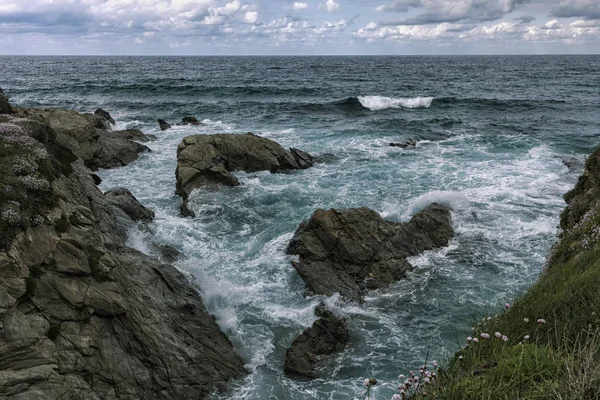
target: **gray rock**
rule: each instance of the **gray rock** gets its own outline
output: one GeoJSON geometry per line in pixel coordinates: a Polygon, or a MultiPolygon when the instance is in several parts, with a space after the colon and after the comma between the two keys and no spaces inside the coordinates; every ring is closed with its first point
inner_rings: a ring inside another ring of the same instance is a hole
{"type": "Polygon", "coordinates": [[[109,123],[114,125],[115,123],[115,121],[110,114],[106,111],[100,108],[93,113],[96,115],[108,121],[109,123]]]}
{"type": "Polygon", "coordinates": [[[0,114],[11,114],[14,112],[9,102],[8,98],[5,94],[1,88],[0,89],[0,114]]]}
{"type": "Polygon", "coordinates": [[[295,377],[316,378],[318,375],[315,368],[318,363],[323,357],[343,350],[349,341],[349,336],[347,322],[345,319],[337,317],[321,303],[314,311],[320,318],[316,320],[310,328],[305,329],[303,333],[297,337],[287,351],[284,368],[284,372],[288,375],[295,377]]]}
{"type": "Polygon", "coordinates": [[[292,263],[311,291],[318,294],[331,295],[337,292],[350,299],[361,301],[365,290],[384,287],[404,277],[411,267],[405,258],[447,245],[454,233],[451,223],[450,211],[447,207],[433,203],[423,210],[414,215],[408,223],[397,223],[386,221],[376,212],[367,208],[336,210],[317,209],[308,221],[303,222],[288,245],[287,253],[299,255],[299,262],[292,263]]]}
{"type": "Polygon", "coordinates": [[[390,143],[390,146],[393,147],[407,148],[416,147],[417,143],[417,141],[413,140],[408,140],[410,141],[402,142],[394,142],[390,143]]]}
{"type": "Polygon", "coordinates": [[[196,117],[192,116],[187,116],[182,118],[182,125],[193,125],[198,126],[203,124],[199,121],[198,121],[196,117]]]}
{"type": "Polygon", "coordinates": [[[118,135],[130,140],[141,142],[146,142],[156,140],[156,137],[153,135],[146,135],[141,131],[137,129],[126,129],[128,130],[113,131],[113,134],[118,135]]]}
{"type": "Polygon", "coordinates": [[[177,249],[172,246],[164,244],[156,246],[164,260],[169,263],[174,263],[182,259],[183,255],[177,249]]]}
{"type": "Polygon", "coordinates": [[[240,170],[250,172],[267,170],[273,172],[288,170],[309,168],[312,164],[312,157],[307,153],[296,149],[286,150],[274,141],[251,134],[238,135],[230,134],[219,134],[215,135],[197,135],[185,137],[179,145],[177,152],[178,161],[176,173],[177,181],[177,192],[186,200],[193,189],[210,185],[221,184],[232,186],[239,185],[238,179],[230,172],[240,170]]]}
{"type": "MultiPolygon", "coordinates": [[[[0,247],[0,398],[19,399],[55,398],[74,399],[207,399],[230,380],[243,377],[246,373],[243,362],[204,306],[196,288],[173,266],[126,247],[126,233],[119,225],[118,216],[125,213],[112,204],[125,200],[126,210],[132,200],[128,195],[106,196],[96,187],[90,171],[81,160],[57,160],[69,152],[61,143],[84,134],[77,124],[88,118],[76,116],[77,121],[56,117],[56,112],[40,112],[60,128],[58,133],[52,129],[43,146],[48,154],[48,177],[52,190],[39,195],[46,206],[35,211],[43,214],[45,223],[36,225],[25,224],[14,227],[16,234],[4,238],[0,247]],[[78,134],[67,135],[72,127],[78,134]]],[[[22,133],[23,127],[5,123],[9,132],[22,133]]],[[[30,113],[38,123],[47,125],[33,109],[30,113]]],[[[29,142],[22,155],[38,149],[29,142]]],[[[89,126],[95,134],[95,125],[91,119],[89,126]]],[[[19,213],[28,210],[22,202],[19,213]]],[[[29,137],[38,136],[30,131],[29,137]]]]}
{"type": "Polygon", "coordinates": [[[128,189],[124,188],[114,188],[105,192],[105,197],[108,202],[124,211],[131,219],[135,221],[152,222],[155,215],[153,211],[142,205],[128,189]]]}
{"type": "Polygon", "coordinates": [[[158,119],[157,121],[162,132],[163,131],[169,129],[173,126],[166,121],[162,119],[158,119]]]}

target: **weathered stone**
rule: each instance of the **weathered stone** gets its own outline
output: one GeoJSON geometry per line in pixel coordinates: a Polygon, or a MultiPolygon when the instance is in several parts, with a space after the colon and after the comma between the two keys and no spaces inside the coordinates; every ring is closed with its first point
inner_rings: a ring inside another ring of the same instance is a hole
{"type": "Polygon", "coordinates": [[[109,123],[114,125],[115,123],[115,121],[110,114],[110,113],[100,108],[93,113],[96,115],[108,121],[109,123]]]}
{"type": "Polygon", "coordinates": [[[291,151],[286,150],[274,141],[251,134],[239,135],[223,134],[215,135],[198,135],[185,137],[179,145],[177,151],[178,161],[176,174],[177,180],[177,191],[185,200],[193,189],[209,185],[222,184],[230,186],[240,185],[237,179],[231,172],[240,170],[250,172],[267,170],[273,172],[284,170],[309,168],[312,164],[312,157],[306,153],[295,149],[291,151]]]}
{"type": "Polygon", "coordinates": [[[129,140],[137,141],[142,142],[147,142],[152,140],[156,140],[156,137],[152,135],[146,135],[141,131],[137,129],[126,129],[128,130],[113,131],[113,134],[119,135],[129,140]]]}
{"type": "Polygon", "coordinates": [[[203,124],[199,121],[198,121],[196,117],[192,116],[187,116],[182,118],[182,124],[185,125],[193,125],[198,126],[203,124]]]}
{"type": "Polygon", "coordinates": [[[108,202],[124,211],[132,220],[136,221],[151,222],[155,215],[153,211],[143,206],[127,188],[114,188],[105,192],[105,197],[108,202]]]}
{"type": "Polygon", "coordinates": [[[162,119],[158,119],[157,121],[162,132],[163,131],[169,129],[173,126],[166,121],[162,119]]]}
{"type": "Polygon", "coordinates": [[[300,255],[299,262],[292,263],[311,291],[318,294],[331,295],[337,292],[348,298],[360,301],[365,289],[373,289],[386,286],[404,277],[411,267],[405,258],[447,245],[454,233],[451,223],[450,211],[447,207],[434,203],[418,213],[407,223],[397,223],[386,221],[376,212],[367,208],[339,210],[316,210],[308,221],[303,221],[288,246],[287,253],[300,255]]]}
{"type": "Polygon", "coordinates": [[[297,337],[287,351],[286,356],[284,370],[287,375],[309,378],[317,378],[317,373],[314,367],[323,357],[343,350],[348,342],[349,338],[348,328],[346,320],[342,318],[338,318],[321,303],[315,310],[315,312],[319,318],[313,324],[310,328],[305,329],[303,333],[297,337]]]}
{"type": "Polygon", "coordinates": [[[12,114],[13,110],[8,100],[8,98],[5,94],[1,88],[0,89],[0,114],[12,114]]]}

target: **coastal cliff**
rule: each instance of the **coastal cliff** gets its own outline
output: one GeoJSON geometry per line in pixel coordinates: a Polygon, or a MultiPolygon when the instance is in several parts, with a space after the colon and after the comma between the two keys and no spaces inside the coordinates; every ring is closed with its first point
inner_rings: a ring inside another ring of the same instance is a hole
{"type": "Polygon", "coordinates": [[[507,311],[498,316],[486,318],[474,327],[472,335],[465,339],[465,345],[439,374],[439,383],[421,388],[415,398],[436,399],[563,399],[594,400],[600,397],[600,147],[587,160],[584,171],[574,189],[565,194],[566,207],[561,215],[561,235],[548,257],[547,266],[535,284],[511,304],[506,304],[507,311]]]}
{"type": "Polygon", "coordinates": [[[114,193],[105,196],[95,185],[100,179],[89,169],[118,167],[134,160],[146,147],[129,139],[130,135],[114,132],[97,116],[61,110],[19,109],[0,104],[0,189],[0,399],[204,399],[232,379],[246,375],[242,361],[225,335],[205,308],[195,287],[174,267],[126,246],[127,228],[135,225],[131,217],[115,204],[114,193]]]}

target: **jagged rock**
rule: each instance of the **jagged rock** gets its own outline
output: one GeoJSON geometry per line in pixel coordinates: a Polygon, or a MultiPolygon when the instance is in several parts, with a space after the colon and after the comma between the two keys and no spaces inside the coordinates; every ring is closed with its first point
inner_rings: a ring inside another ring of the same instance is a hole
{"type": "Polygon", "coordinates": [[[405,258],[447,245],[454,233],[451,223],[450,211],[447,207],[433,203],[423,210],[414,215],[408,223],[398,223],[386,221],[376,212],[367,208],[316,210],[308,221],[304,221],[299,227],[287,248],[287,253],[299,255],[299,262],[292,263],[311,291],[318,294],[331,295],[337,292],[348,298],[360,301],[365,289],[373,289],[386,286],[404,277],[411,267],[405,258]]]}
{"type": "Polygon", "coordinates": [[[222,184],[230,186],[239,185],[238,179],[230,172],[241,170],[249,172],[265,170],[275,172],[283,170],[300,169],[309,168],[312,164],[312,157],[307,153],[296,149],[286,150],[274,141],[254,135],[248,134],[241,135],[233,134],[219,134],[215,135],[197,135],[185,137],[179,145],[177,151],[178,161],[176,173],[177,181],[177,192],[186,200],[193,189],[209,185],[222,184]]]}
{"type": "Polygon", "coordinates": [[[12,114],[13,110],[8,100],[8,98],[5,94],[1,88],[0,89],[0,114],[12,114]]]}
{"type": "Polygon", "coordinates": [[[192,116],[187,116],[182,118],[182,125],[193,125],[198,126],[203,124],[199,121],[198,121],[196,117],[192,116]]]}
{"type": "Polygon", "coordinates": [[[146,142],[156,140],[156,137],[153,135],[148,135],[137,129],[126,129],[128,130],[113,131],[112,133],[115,135],[119,135],[129,140],[137,141],[142,142],[146,142]]]}
{"type": "Polygon", "coordinates": [[[103,118],[109,122],[109,123],[114,125],[115,123],[115,121],[110,114],[106,111],[100,108],[93,113],[96,115],[103,118]]]}
{"type": "Polygon", "coordinates": [[[315,310],[316,315],[321,318],[316,320],[310,328],[305,329],[303,333],[297,337],[287,351],[285,361],[284,372],[288,375],[299,377],[311,378],[316,378],[317,374],[315,370],[315,366],[323,357],[343,350],[348,342],[349,338],[348,328],[346,320],[342,318],[338,318],[321,303],[315,310]]]}
{"type": "Polygon", "coordinates": [[[162,119],[158,119],[157,121],[162,132],[163,131],[169,129],[173,126],[167,122],[166,121],[162,119]]]}
{"type": "Polygon", "coordinates": [[[93,170],[114,168],[126,165],[136,160],[141,153],[150,151],[148,147],[128,139],[123,133],[110,131],[110,123],[105,119],[93,114],[83,114],[72,110],[52,109],[43,110],[33,109],[18,109],[18,116],[40,122],[48,126],[56,135],[56,141],[59,145],[72,151],[77,157],[81,158],[87,167],[93,170]]]}
{"type": "Polygon", "coordinates": [[[163,245],[158,245],[156,246],[164,260],[169,263],[174,263],[178,261],[182,258],[182,254],[175,248],[173,246],[162,244],[163,245]]]}
{"type": "Polygon", "coordinates": [[[416,147],[417,143],[418,142],[414,140],[411,140],[401,143],[394,142],[390,143],[390,146],[393,147],[407,148],[412,147],[416,147]]]}
{"type": "MultiPolygon", "coordinates": [[[[2,239],[0,246],[0,398],[15,399],[59,398],[70,399],[202,399],[212,396],[214,389],[222,388],[229,379],[240,378],[246,374],[242,361],[204,306],[198,292],[176,268],[126,246],[127,234],[119,225],[116,214],[121,213],[96,186],[89,169],[66,148],[62,147],[60,136],[37,119],[48,130],[45,145],[37,139],[43,132],[28,132],[25,124],[0,124],[0,139],[5,146],[16,132],[20,138],[17,156],[44,157],[44,177],[50,186],[49,190],[23,192],[18,212],[29,218],[32,212],[39,213],[44,223],[8,225],[2,220],[2,239]],[[13,230],[7,236],[5,228],[13,230]]],[[[14,155],[9,144],[0,156],[1,165],[14,155]]],[[[63,130],[71,122],[60,119],[63,130]]]]}
{"type": "Polygon", "coordinates": [[[114,188],[105,192],[104,196],[108,202],[124,211],[131,219],[135,221],[152,222],[155,215],[153,211],[142,205],[128,189],[124,188],[114,188]]]}

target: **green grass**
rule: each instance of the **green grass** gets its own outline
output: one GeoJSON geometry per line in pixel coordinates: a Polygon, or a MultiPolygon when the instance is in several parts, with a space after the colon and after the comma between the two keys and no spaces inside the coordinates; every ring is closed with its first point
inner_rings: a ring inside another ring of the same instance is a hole
{"type": "Polygon", "coordinates": [[[480,340],[461,349],[440,373],[438,383],[429,387],[426,395],[418,395],[420,399],[478,400],[489,399],[560,399],[595,400],[600,398],[600,206],[600,149],[588,159],[585,173],[574,190],[564,196],[569,205],[561,215],[561,225],[564,230],[560,240],[552,250],[547,267],[533,286],[514,301],[510,309],[498,316],[475,326],[473,336],[480,340]],[[509,337],[506,342],[494,337],[495,331],[509,337]],[[482,331],[491,335],[490,339],[480,338],[482,331]],[[546,323],[537,323],[537,319],[544,319],[546,323]]]}

